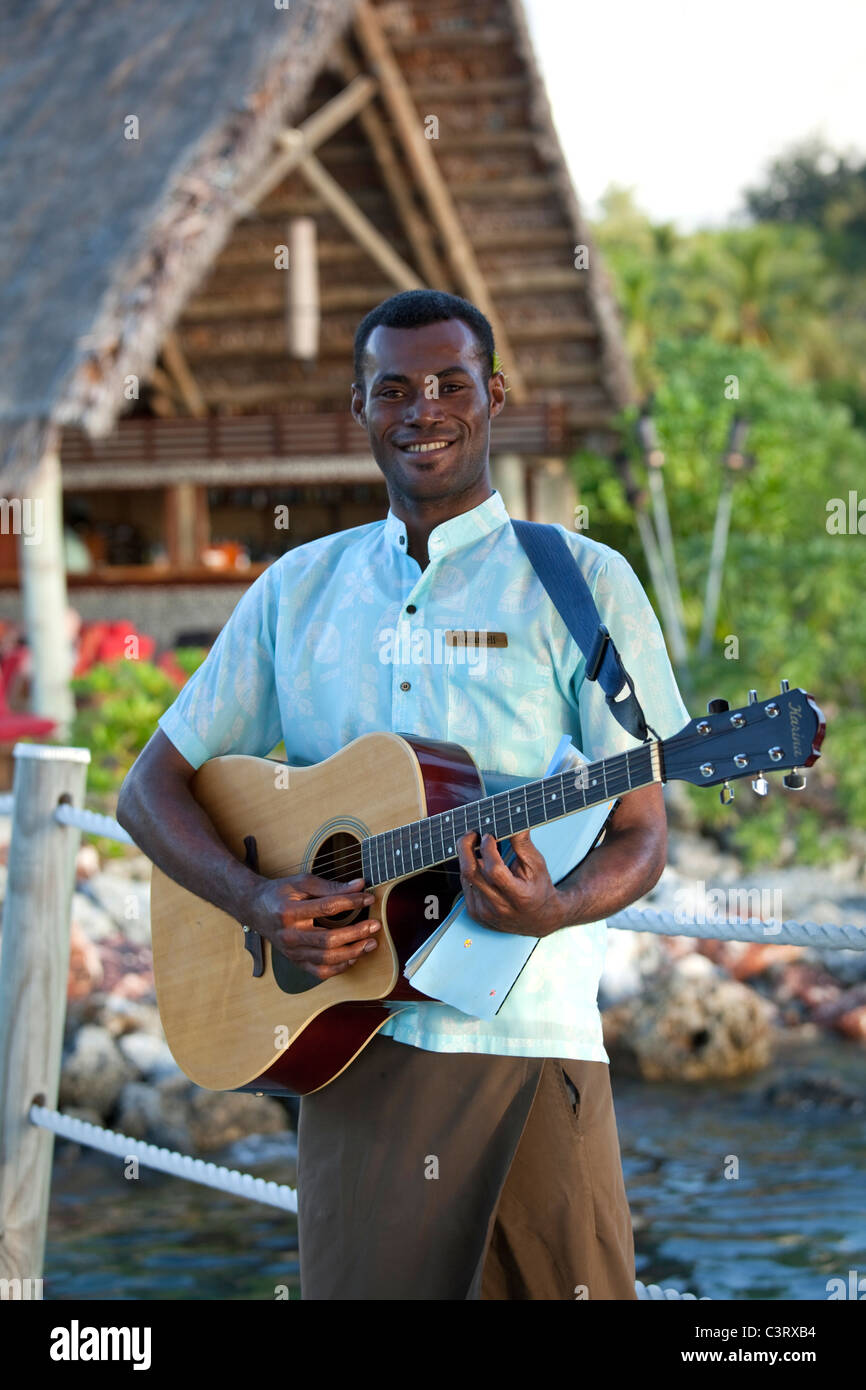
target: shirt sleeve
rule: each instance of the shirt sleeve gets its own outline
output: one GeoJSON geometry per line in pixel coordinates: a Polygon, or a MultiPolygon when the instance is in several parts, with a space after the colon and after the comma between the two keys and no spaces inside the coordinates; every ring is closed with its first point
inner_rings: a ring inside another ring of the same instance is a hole
{"type": "Polygon", "coordinates": [[[195,769],[211,757],[235,752],[265,757],[282,738],[275,674],[275,655],[277,603],[276,578],[273,565],[257,578],[239,601],[201,666],[194,672],[168,710],[156,721],[168,738],[195,769]]]}
{"type": "MultiPolygon", "coordinates": [[[[669,660],[661,627],[647,596],[632,567],[623,556],[609,549],[588,580],[602,621],[607,627],[630,677],[647,722],[663,740],[676,734],[691,718],[682,698],[669,660]]],[[[640,742],[621,726],[609,708],[600,682],[584,680],[585,662],[576,645],[577,661],[572,692],[578,703],[583,753],[591,759],[608,756],[640,746],[640,742]]]]}

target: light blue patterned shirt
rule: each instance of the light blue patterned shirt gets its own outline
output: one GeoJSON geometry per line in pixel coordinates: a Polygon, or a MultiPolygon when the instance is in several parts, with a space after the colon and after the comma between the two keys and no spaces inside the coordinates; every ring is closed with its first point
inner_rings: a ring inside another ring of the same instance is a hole
{"type": "MultiPolygon", "coordinates": [[[[428,538],[429,563],[423,571],[409,553],[406,525],[394,515],[300,545],[272,564],[245,592],[205,660],[158,723],[193,768],[217,754],[238,753],[265,756],[283,739],[289,765],[316,764],[364,733],[388,729],[461,744],[473,755],[490,794],[542,777],[563,733],[592,760],[639,746],[612,717],[598,683],[583,681],[584,658],[543,588],[514,532],[498,490],[480,505],[435,527],[428,538]],[[444,633],[451,629],[505,631],[508,646],[468,651],[445,645],[444,633]]],[[[412,1004],[386,1023],[381,1033],[427,1050],[607,1060],[596,997],[606,947],[606,923],[564,928],[541,940],[495,1019],[482,1021],[436,1002],[412,1004]]],[[[632,678],[648,722],[664,739],[688,722],[656,617],[630,564],[613,549],[560,525],[632,678]]]]}

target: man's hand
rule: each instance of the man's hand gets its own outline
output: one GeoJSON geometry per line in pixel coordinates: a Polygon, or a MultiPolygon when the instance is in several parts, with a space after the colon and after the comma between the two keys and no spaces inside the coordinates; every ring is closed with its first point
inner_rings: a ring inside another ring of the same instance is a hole
{"type": "Polygon", "coordinates": [[[269,940],[275,950],[321,981],[348,970],[365,952],[377,949],[375,935],[381,926],[380,921],[366,918],[347,925],[333,928],[317,926],[313,919],[346,913],[375,902],[375,894],[363,888],[363,878],[344,883],[310,875],[299,875],[285,878],[264,879],[243,922],[269,940]]]}
{"type": "Polygon", "coordinates": [[[550,878],[544,858],[532,842],[528,830],[513,832],[509,837],[516,858],[510,867],[503,862],[494,836],[487,834],[480,839],[480,858],[475,856],[477,831],[470,832],[459,840],[459,857],[462,884],[467,910],[479,924],[501,931],[536,937],[544,937],[566,925],[566,904],[550,878]]]}

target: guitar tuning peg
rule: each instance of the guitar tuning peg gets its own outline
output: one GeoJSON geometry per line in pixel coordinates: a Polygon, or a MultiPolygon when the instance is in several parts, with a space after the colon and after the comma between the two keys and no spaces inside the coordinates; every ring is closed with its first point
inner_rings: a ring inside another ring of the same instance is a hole
{"type": "Polygon", "coordinates": [[[734,799],[735,794],[729,783],[726,780],[720,792],[720,801],[722,805],[729,805],[734,799]]]}
{"type": "Polygon", "coordinates": [[[729,702],[723,698],[718,698],[709,700],[706,711],[710,714],[720,714],[728,711],[730,707],[729,702]]]}
{"type": "Polygon", "coordinates": [[[769,784],[761,771],[758,776],[752,780],[751,785],[754,792],[760,796],[767,796],[769,789],[769,784]]]}
{"type": "Polygon", "coordinates": [[[748,702],[750,705],[757,702],[757,689],[750,689],[748,695],[748,702]]]}
{"type": "Polygon", "coordinates": [[[789,680],[782,678],[780,682],[780,693],[787,693],[789,690],[789,680]]]}
{"type": "Polygon", "coordinates": [[[799,769],[793,768],[783,779],[783,785],[790,790],[801,790],[805,788],[806,784],[806,777],[801,773],[799,769]]]}

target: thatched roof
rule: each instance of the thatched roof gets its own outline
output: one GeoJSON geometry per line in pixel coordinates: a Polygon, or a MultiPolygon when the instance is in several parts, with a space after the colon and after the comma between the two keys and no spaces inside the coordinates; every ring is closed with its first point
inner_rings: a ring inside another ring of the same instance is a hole
{"type": "MultiPolygon", "coordinates": [[[[132,372],[145,380],[171,327],[210,413],[345,412],[354,327],[364,312],[396,289],[296,168],[251,211],[240,195],[273,158],[274,136],[284,124],[299,125],[346,85],[345,56],[361,72],[372,68],[359,35],[348,29],[342,67],[325,60],[356,5],[352,0],[293,0],[281,11],[269,0],[35,0],[20,12],[0,62],[0,178],[0,456],[7,450],[0,486],[13,487],[13,468],[32,463],[45,422],[77,425],[98,436],[130,409],[123,381],[132,372]],[[287,219],[301,213],[315,216],[322,292],[320,354],[314,366],[293,361],[285,348],[285,287],[274,271],[274,245],[284,241],[287,219]],[[139,116],[140,140],[124,140],[124,120],[139,116]]],[[[573,441],[601,429],[632,392],[630,373],[605,272],[582,219],[532,53],[520,0],[384,0],[373,7],[422,123],[429,112],[440,121],[434,155],[513,353],[509,366],[525,380],[527,401],[567,406],[573,441]],[[575,245],[590,246],[590,269],[574,268],[575,245]]],[[[422,281],[431,283],[392,195],[363,110],[316,149],[317,158],[422,281]]],[[[380,90],[373,103],[380,128],[404,174],[410,199],[430,230],[430,258],[442,267],[435,287],[466,292],[450,272],[448,250],[417,186],[380,90]]]]}
{"type": "Polygon", "coordinates": [[[4,7],[0,52],[0,441],[1,484],[10,491],[31,465],[47,421],[74,421],[99,434],[129,406],[123,387],[127,373],[144,374],[188,295],[216,255],[238,215],[232,190],[266,159],[276,131],[295,114],[332,41],[351,15],[351,0],[292,0],[286,9],[235,0],[22,0],[4,7]],[[125,139],[128,116],[138,116],[139,139],[125,139]]]}

